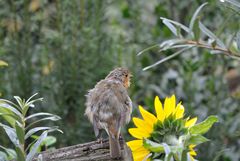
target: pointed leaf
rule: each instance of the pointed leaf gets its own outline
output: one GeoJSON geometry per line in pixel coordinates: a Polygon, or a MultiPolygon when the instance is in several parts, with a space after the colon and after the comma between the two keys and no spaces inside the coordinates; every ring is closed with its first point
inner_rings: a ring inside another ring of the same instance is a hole
{"type": "Polygon", "coordinates": [[[162,17],[160,17],[160,19],[165,20],[166,20],[171,23],[175,25],[180,27],[182,29],[188,33],[190,32],[190,29],[186,26],[180,23],[166,18],[162,17]]]}
{"type": "Polygon", "coordinates": [[[14,96],[15,100],[17,101],[19,106],[22,107],[23,107],[24,104],[22,99],[18,96],[14,96]]]}
{"type": "MultiPolygon", "coordinates": [[[[4,150],[8,155],[8,159],[12,160],[10,159],[16,159],[17,156],[15,151],[13,149],[7,148],[4,147],[0,145],[0,148],[4,150]]],[[[1,158],[0,156],[0,161],[1,159],[1,158]]],[[[0,150],[0,152],[1,152],[1,151],[0,150]]],[[[0,155],[1,156],[1,153],[0,155]]]]}
{"type": "Polygon", "coordinates": [[[170,48],[174,45],[183,43],[187,40],[179,39],[169,39],[171,40],[167,40],[161,43],[160,46],[161,50],[166,50],[170,48]]]}
{"type": "Polygon", "coordinates": [[[239,30],[236,36],[236,39],[238,50],[240,50],[240,32],[239,30]]]}
{"type": "Polygon", "coordinates": [[[171,25],[173,24],[168,21],[169,20],[163,19],[163,22],[170,30],[175,36],[179,36],[177,34],[177,30],[175,26],[173,25],[171,25]]]}
{"type": "Polygon", "coordinates": [[[225,0],[230,3],[234,6],[235,6],[240,9],[240,3],[238,1],[234,0],[225,0]]]}
{"type": "Polygon", "coordinates": [[[19,146],[19,140],[17,139],[17,135],[15,129],[12,128],[8,126],[1,123],[0,122],[0,126],[3,127],[3,128],[11,141],[15,146],[19,146]]]}
{"type": "Polygon", "coordinates": [[[50,113],[40,112],[42,113],[37,113],[30,115],[29,116],[25,118],[25,122],[26,121],[32,118],[40,116],[50,116],[55,117],[56,115],[50,113]]]}
{"type": "MultiPolygon", "coordinates": [[[[35,102],[39,101],[43,101],[43,98],[37,98],[39,99],[35,99],[31,101],[27,102],[26,101],[26,106],[28,106],[32,107],[31,104],[32,106],[35,102]]],[[[34,107],[34,106],[33,105],[33,107],[34,107]]]]}
{"type": "Polygon", "coordinates": [[[141,51],[136,55],[139,56],[145,52],[154,48],[158,47],[160,45],[156,44],[154,45],[149,47],[141,51]]]}
{"type": "Polygon", "coordinates": [[[204,3],[200,6],[198,8],[193,15],[191,19],[189,27],[192,32],[193,28],[193,27],[198,16],[203,7],[207,5],[209,3],[205,2],[207,3],[204,3]]]}
{"type": "Polygon", "coordinates": [[[27,156],[26,161],[31,161],[36,153],[37,153],[37,150],[38,148],[47,136],[48,135],[48,131],[44,131],[40,136],[39,138],[33,146],[31,150],[27,156]]]}
{"type": "Polygon", "coordinates": [[[208,141],[210,140],[201,135],[192,135],[187,142],[187,145],[194,144],[192,145],[197,145],[208,141]]]}
{"type": "Polygon", "coordinates": [[[57,121],[61,119],[59,116],[55,115],[52,116],[43,118],[35,121],[28,125],[27,128],[28,129],[35,124],[36,124],[43,121],[49,120],[53,121],[57,121]]]}
{"type": "Polygon", "coordinates": [[[193,27],[192,32],[193,30],[194,38],[197,42],[198,40],[199,42],[200,34],[199,21],[201,20],[197,19],[194,24],[193,27]]]}
{"type": "Polygon", "coordinates": [[[143,69],[144,71],[154,67],[162,63],[175,57],[183,52],[192,48],[194,47],[187,47],[185,48],[184,48],[169,56],[165,58],[160,60],[152,65],[148,66],[143,69]]]}
{"type": "Polygon", "coordinates": [[[221,47],[225,49],[226,49],[226,47],[222,41],[212,32],[208,29],[199,21],[199,27],[203,33],[204,33],[209,37],[214,40],[216,40],[217,44],[221,47]]]}
{"type": "MultiPolygon", "coordinates": [[[[8,104],[16,109],[18,109],[20,112],[22,110],[21,107],[20,107],[14,103],[8,100],[4,99],[0,99],[0,104],[3,103],[8,104]]],[[[1,106],[0,105],[0,107],[1,107],[1,106]]]]}
{"type": "Polygon", "coordinates": [[[15,122],[16,120],[20,121],[18,117],[9,110],[4,108],[0,108],[0,118],[2,116],[6,122],[7,121],[12,127],[15,127],[15,122]]]}
{"type": "Polygon", "coordinates": [[[209,116],[207,119],[202,122],[191,127],[189,130],[191,134],[205,134],[212,126],[215,122],[218,122],[218,117],[216,116],[209,116]]]}
{"type": "Polygon", "coordinates": [[[20,119],[22,118],[22,114],[14,107],[6,103],[2,102],[0,102],[0,108],[4,108],[9,110],[16,114],[20,119]]]}
{"type": "Polygon", "coordinates": [[[8,148],[6,148],[5,151],[6,151],[8,155],[8,159],[11,160],[18,158],[17,157],[16,151],[12,149],[8,148]]]}
{"type": "Polygon", "coordinates": [[[39,131],[46,130],[55,129],[55,130],[59,128],[56,126],[54,127],[37,127],[32,129],[27,132],[25,136],[25,140],[32,136],[34,134],[39,131]]]}
{"type": "MultiPolygon", "coordinates": [[[[30,106],[31,107],[35,107],[34,104],[34,103],[38,101],[42,101],[43,99],[44,98],[39,98],[31,101],[28,99],[29,102],[27,102],[24,104],[23,111],[23,115],[25,116],[30,106]]],[[[31,98],[31,97],[30,96],[30,98],[31,98]]]]}
{"type": "Polygon", "coordinates": [[[144,148],[145,148],[153,152],[159,153],[163,153],[164,151],[164,146],[163,145],[152,141],[148,139],[144,139],[143,142],[143,144],[144,148]]]}
{"type": "Polygon", "coordinates": [[[28,98],[29,99],[25,102],[27,103],[34,97],[39,94],[37,93],[34,94],[28,98]]]}
{"type": "Polygon", "coordinates": [[[5,153],[1,151],[0,152],[0,161],[7,161],[7,157],[8,158],[6,153],[5,153]]]}

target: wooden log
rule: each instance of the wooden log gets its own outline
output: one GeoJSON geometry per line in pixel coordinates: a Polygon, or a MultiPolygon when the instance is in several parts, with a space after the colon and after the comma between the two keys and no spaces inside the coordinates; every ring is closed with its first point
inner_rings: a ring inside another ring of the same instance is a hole
{"type": "Polygon", "coordinates": [[[35,155],[34,161],[133,161],[131,152],[124,141],[121,138],[120,141],[122,152],[122,158],[116,159],[111,159],[110,157],[109,144],[108,140],[103,140],[101,144],[99,141],[95,141],[82,144],[75,145],[58,149],[57,149],[50,151],[41,152],[41,153],[35,155]]]}

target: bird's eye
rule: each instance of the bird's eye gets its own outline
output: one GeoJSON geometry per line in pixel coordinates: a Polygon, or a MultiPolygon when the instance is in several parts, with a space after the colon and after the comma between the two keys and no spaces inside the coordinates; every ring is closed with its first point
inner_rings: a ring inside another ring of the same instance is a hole
{"type": "Polygon", "coordinates": [[[127,73],[125,76],[126,77],[128,77],[127,73]]]}

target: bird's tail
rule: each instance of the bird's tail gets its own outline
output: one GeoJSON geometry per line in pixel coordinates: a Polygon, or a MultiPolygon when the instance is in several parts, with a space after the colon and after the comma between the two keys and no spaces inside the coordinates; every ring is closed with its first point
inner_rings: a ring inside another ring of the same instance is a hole
{"type": "Polygon", "coordinates": [[[121,149],[119,141],[119,139],[110,135],[109,138],[110,153],[111,158],[120,158],[121,156],[121,149]]]}

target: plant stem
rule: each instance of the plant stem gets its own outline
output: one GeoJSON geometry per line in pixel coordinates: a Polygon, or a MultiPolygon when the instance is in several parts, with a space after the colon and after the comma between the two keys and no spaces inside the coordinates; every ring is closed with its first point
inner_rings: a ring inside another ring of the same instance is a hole
{"type": "Polygon", "coordinates": [[[201,48],[212,49],[210,50],[215,50],[223,52],[224,55],[231,56],[239,57],[240,59],[240,53],[236,53],[229,50],[230,49],[225,49],[218,46],[213,47],[213,46],[208,45],[207,43],[194,41],[192,40],[187,40],[186,43],[188,44],[195,45],[201,48]]]}

